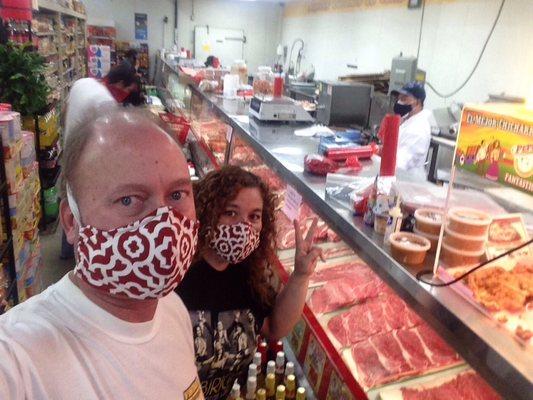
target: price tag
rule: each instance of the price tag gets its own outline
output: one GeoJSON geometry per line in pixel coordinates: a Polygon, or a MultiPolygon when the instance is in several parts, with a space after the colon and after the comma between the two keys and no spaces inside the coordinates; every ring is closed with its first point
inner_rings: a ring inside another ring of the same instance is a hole
{"type": "Polygon", "coordinates": [[[298,218],[300,208],[302,201],[302,197],[291,185],[287,185],[285,196],[285,200],[284,205],[282,210],[291,222],[298,218]]]}

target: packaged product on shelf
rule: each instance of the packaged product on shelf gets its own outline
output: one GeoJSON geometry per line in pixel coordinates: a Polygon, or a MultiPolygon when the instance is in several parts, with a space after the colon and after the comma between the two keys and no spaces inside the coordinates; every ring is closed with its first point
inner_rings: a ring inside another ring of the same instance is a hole
{"type": "Polygon", "coordinates": [[[0,111],[0,135],[2,139],[2,144],[4,147],[10,144],[14,139],[14,134],[12,126],[13,122],[13,118],[7,115],[0,111]]]}
{"type": "MultiPolygon", "coordinates": [[[[402,209],[406,215],[412,215],[419,208],[428,208],[444,210],[446,198],[446,188],[433,185],[427,185],[414,182],[402,181],[397,181],[395,185],[402,201],[402,209]]],[[[491,215],[503,214],[506,213],[505,209],[500,205],[490,196],[482,192],[474,190],[460,189],[456,188],[452,193],[450,199],[449,207],[460,207],[466,205],[477,210],[485,212],[491,215]]]]}
{"type": "Polygon", "coordinates": [[[421,265],[424,261],[427,253],[431,247],[431,242],[423,236],[407,232],[398,232],[391,235],[389,239],[392,256],[401,263],[413,266],[421,265]]]}
{"type": "Polygon", "coordinates": [[[318,154],[307,154],[304,159],[304,170],[309,173],[316,175],[324,176],[330,173],[337,171],[339,167],[335,162],[325,157],[318,154]]]}
{"type": "Polygon", "coordinates": [[[36,159],[35,147],[34,136],[33,132],[23,131],[22,140],[23,144],[21,152],[21,165],[23,173],[23,177],[26,178],[31,172],[34,166],[36,159]]]}
{"type": "Polygon", "coordinates": [[[413,228],[413,233],[422,236],[430,241],[431,246],[430,251],[434,252],[437,248],[443,221],[443,213],[439,210],[431,208],[419,208],[414,212],[415,225],[413,228]]]}
{"type": "Polygon", "coordinates": [[[24,178],[24,175],[22,171],[22,167],[20,159],[20,151],[22,144],[21,140],[17,142],[14,142],[14,144],[8,147],[8,151],[3,154],[9,155],[9,158],[4,158],[4,162],[6,175],[6,181],[8,186],[9,194],[13,195],[18,192],[24,178]]]}
{"type": "Polygon", "coordinates": [[[43,194],[44,198],[44,214],[46,219],[53,221],[58,217],[59,209],[59,199],[57,190],[58,189],[54,186],[44,190],[43,194]]]}
{"type": "Polygon", "coordinates": [[[371,177],[355,177],[336,174],[328,174],[326,178],[326,190],[325,188],[326,199],[333,201],[340,206],[352,212],[355,212],[355,215],[361,215],[365,212],[368,198],[370,194],[375,178],[371,177]]]}
{"type": "MultiPolygon", "coordinates": [[[[527,241],[529,237],[527,230],[525,226],[522,214],[508,214],[504,215],[493,216],[488,234],[486,247],[487,253],[487,258],[491,259],[505,252],[514,248],[527,241]]],[[[527,252],[529,248],[525,248],[523,252],[527,252]]]]}
{"type": "MultiPolygon", "coordinates": [[[[41,150],[51,146],[58,140],[60,130],[59,125],[59,115],[55,107],[44,115],[38,116],[37,121],[39,133],[40,146],[41,150]]],[[[36,132],[35,120],[31,117],[25,117],[23,121],[23,128],[29,131],[36,132]]]]}
{"type": "Polygon", "coordinates": [[[231,74],[237,75],[239,78],[239,84],[242,85],[247,85],[248,83],[248,69],[245,61],[243,60],[235,60],[231,67],[231,74]]]}
{"type": "Polygon", "coordinates": [[[380,177],[376,176],[375,180],[366,204],[366,210],[363,216],[363,220],[367,225],[372,226],[374,225],[375,217],[376,213],[380,214],[388,212],[395,204],[397,193],[394,184],[397,179],[393,176],[386,176],[380,177]]]}
{"type": "Polygon", "coordinates": [[[271,67],[267,66],[259,66],[256,74],[254,78],[253,83],[254,95],[259,96],[273,96],[274,76],[271,67]]]}
{"type": "Polygon", "coordinates": [[[360,145],[362,141],[361,131],[357,130],[339,131],[332,131],[328,129],[330,128],[325,128],[327,132],[332,132],[328,135],[321,135],[318,150],[319,154],[325,154],[328,150],[335,149],[341,149],[346,147],[350,147],[354,148],[360,145]]]}

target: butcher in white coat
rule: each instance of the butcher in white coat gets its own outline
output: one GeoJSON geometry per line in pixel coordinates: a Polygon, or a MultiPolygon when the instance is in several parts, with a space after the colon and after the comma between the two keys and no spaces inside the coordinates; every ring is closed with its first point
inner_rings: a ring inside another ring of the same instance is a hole
{"type": "Polygon", "coordinates": [[[406,84],[401,90],[391,92],[399,97],[394,106],[394,112],[402,117],[401,124],[399,130],[399,136],[397,158],[397,169],[407,171],[418,176],[425,176],[425,172],[424,167],[431,140],[431,110],[424,110],[424,103],[426,94],[423,86],[416,82],[406,84]]]}

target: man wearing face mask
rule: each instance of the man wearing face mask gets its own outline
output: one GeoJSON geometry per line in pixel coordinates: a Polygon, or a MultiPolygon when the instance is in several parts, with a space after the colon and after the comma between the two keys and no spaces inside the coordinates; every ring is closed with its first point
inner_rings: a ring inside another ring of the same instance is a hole
{"type": "Polygon", "coordinates": [[[183,304],[173,291],[189,268],[197,244],[198,228],[186,160],[176,143],[148,117],[136,115],[124,110],[111,110],[72,133],[67,140],[63,169],[67,198],[61,204],[61,221],[68,240],[75,245],[77,262],[74,270],[42,293],[15,307],[0,317],[0,399],[203,399],[196,371],[190,319],[183,304]]]}
{"type": "MultiPolygon", "coordinates": [[[[130,104],[134,106],[138,106],[145,103],[145,99],[141,92],[141,83],[133,68],[130,64],[122,64],[112,68],[106,77],[101,81],[94,78],[83,78],[76,81],[73,86],[69,94],[64,114],[65,116],[64,126],[65,130],[65,139],[69,136],[71,131],[76,131],[81,123],[92,116],[96,115],[94,110],[108,106],[114,106],[118,104],[130,104]]],[[[61,259],[73,259],[73,248],[68,243],[63,233],[61,247],[61,259]]]]}
{"type": "Polygon", "coordinates": [[[419,174],[421,176],[425,175],[424,171],[424,167],[431,140],[431,123],[430,125],[431,111],[423,109],[426,96],[425,90],[422,85],[416,82],[406,84],[400,91],[393,91],[392,94],[398,96],[398,99],[394,106],[394,112],[402,117],[402,121],[400,126],[397,156],[397,168],[403,170],[419,174]]]}

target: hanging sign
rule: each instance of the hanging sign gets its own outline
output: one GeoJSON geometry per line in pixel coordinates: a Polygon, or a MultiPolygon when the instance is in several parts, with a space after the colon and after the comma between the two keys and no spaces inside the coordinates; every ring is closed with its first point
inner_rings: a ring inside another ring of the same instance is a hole
{"type": "Polygon", "coordinates": [[[135,39],[138,40],[147,40],[147,14],[137,13],[135,13],[135,39]]]}
{"type": "Polygon", "coordinates": [[[110,69],[111,65],[111,50],[110,46],[98,45],[89,45],[87,52],[88,76],[95,78],[102,78],[107,75],[110,69]]]}
{"type": "Polygon", "coordinates": [[[533,111],[529,111],[524,105],[494,104],[488,104],[474,107],[465,107],[462,116],[460,131],[457,139],[456,160],[457,167],[476,174],[485,179],[503,184],[523,191],[529,194],[533,194],[533,111]]]}

